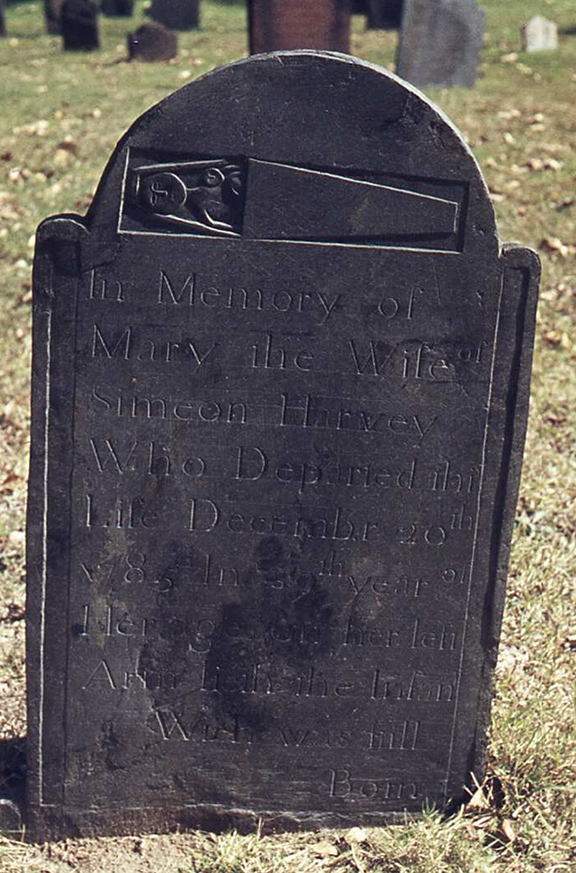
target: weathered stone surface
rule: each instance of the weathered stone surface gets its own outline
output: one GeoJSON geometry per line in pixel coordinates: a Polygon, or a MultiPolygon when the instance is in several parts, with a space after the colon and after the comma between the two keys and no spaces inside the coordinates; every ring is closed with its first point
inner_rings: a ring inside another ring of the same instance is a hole
{"type": "Polygon", "coordinates": [[[104,14],[109,17],[131,17],[133,14],[134,0],[102,0],[101,8],[103,13],[104,14]]]}
{"type": "Polygon", "coordinates": [[[129,59],[150,62],[167,61],[176,57],[178,49],[176,34],[157,22],[148,22],[140,26],[135,32],[128,35],[127,40],[129,59]]]}
{"type": "Polygon", "coordinates": [[[475,84],[483,43],[485,13],[475,0],[406,0],[397,59],[397,75],[420,87],[471,87],[475,84]]]}
{"type": "Polygon", "coordinates": [[[61,30],[63,38],[63,46],[65,50],[95,50],[99,48],[98,7],[90,0],[65,0],[61,9],[61,30]]]}
{"type": "Polygon", "coordinates": [[[255,54],[272,51],[309,48],[334,51],[348,52],[350,47],[350,0],[297,0],[290,2],[283,0],[248,0],[250,54],[255,54]]]}
{"type": "Polygon", "coordinates": [[[540,15],[534,15],[523,28],[523,46],[526,51],[531,52],[545,50],[556,50],[558,47],[558,28],[555,22],[540,15]]]}
{"type": "Polygon", "coordinates": [[[87,216],[55,216],[38,231],[34,278],[33,420],[28,530],[29,835],[36,839],[66,835],[202,827],[289,828],[381,823],[466,798],[465,783],[482,778],[490,698],[527,413],[538,260],[528,249],[499,246],[492,206],[478,166],[458,133],[428,100],[382,69],[344,57],[305,51],[254,58],[213,72],[169,97],[138,120],[114,151],[87,216]]]}
{"type": "Polygon", "coordinates": [[[199,0],[153,0],[152,4],[148,13],[153,19],[171,30],[185,31],[193,29],[197,29],[200,25],[200,4],[199,0]]]}

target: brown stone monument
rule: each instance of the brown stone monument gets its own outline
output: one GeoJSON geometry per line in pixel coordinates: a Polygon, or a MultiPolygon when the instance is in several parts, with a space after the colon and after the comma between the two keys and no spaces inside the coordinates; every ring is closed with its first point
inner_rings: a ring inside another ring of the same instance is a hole
{"type": "Polygon", "coordinates": [[[348,53],[350,49],[350,0],[248,0],[250,54],[257,54],[271,51],[310,48],[348,53]]]}

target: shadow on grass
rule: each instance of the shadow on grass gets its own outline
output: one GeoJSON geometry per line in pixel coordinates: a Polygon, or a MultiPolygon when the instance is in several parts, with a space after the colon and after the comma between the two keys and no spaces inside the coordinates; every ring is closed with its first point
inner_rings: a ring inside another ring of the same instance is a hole
{"type": "Polygon", "coordinates": [[[24,810],[26,769],[26,759],[25,755],[26,741],[24,737],[17,737],[8,739],[0,739],[0,833],[19,839],[22,833],[24,810]]]}
{"type": "Polygon", "coordinates": [[[0,797],[19,802],[23,801],[26,775],[26,740],[23,736],[7,739],[0,739],[0,797]]]}
{"type": "Polygon", "coordinates": [[[576,24],[571,26],[559,29],[559,34],[565,36],[576,36],[576,24]]]}

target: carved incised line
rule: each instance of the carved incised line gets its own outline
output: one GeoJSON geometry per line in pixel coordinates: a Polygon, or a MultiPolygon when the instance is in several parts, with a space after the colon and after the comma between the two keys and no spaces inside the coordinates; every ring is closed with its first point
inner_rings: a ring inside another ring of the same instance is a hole
{"type": "MultiPolygon", "coordinates": [[[[330,172],[255,159],[217,157],[212,159],[146,163],[145,158],[131,160],[127,174],[120,233],[174,233],[271,241],[348,245],[397,245],[407,248],[432,248],[432,240],[448,251],[458,251],[457,236],[465,218],[463,204],[464,185],[456,182],[447,198],[411,189],[409,180],[401,180],[402,186],[378,183],[349,176],[347,170],[330,172]]],[[[439,180],[420,180],[418,187],[443,195],[443,189],[439,180]]]]}

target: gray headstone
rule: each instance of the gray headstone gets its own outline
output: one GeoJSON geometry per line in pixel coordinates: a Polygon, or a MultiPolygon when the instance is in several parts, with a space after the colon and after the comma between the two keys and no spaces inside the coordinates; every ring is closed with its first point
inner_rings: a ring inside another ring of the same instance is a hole
{"type": "Polygon", "coordinates": [[[386,71],[348,57],[305,51],[259,57],[219,69],[173,94],[138,120],[114,151],[87,216],[55,215],[39,227],[34,268],[33,415],[28,529],[29,831],[32,838],[200,827],[290,827],[375,825],[464,799],[471,778],[482,779],[490,699],[526,423],[539,261],[529,249],[499,246],[491,201],[476,162],[457,131],[429,101],[386,71]]]}
{"type": "Polygon", "coordinates": [[[65,0],[61,9],[61,29],[63,40],[63,46],[65,50],[75,50],[90,51],[99,49],[99,26],[98,22],[99,10],[95,3],[90,0],[65,0]]]}
{"type": "Polygon", "coordinates": [[[177,35],[157,22],[148,22],[140,26],[135,32],[128,35],[127,39],[129,59],[147,62],[167,61],[177,57],[177,35]]]}
{"type": "Polygon", "coordinates": [[[398,75],[419,87],[471,87],[475,84],[483,43],[485,13],[474,0],[406,0],[396,66],[398,75]]]}
{"type": "Polygon", "coordinates": [[[528,52],[533,52],[543,50],[556,50],[558,47],[558,28],[555,22],[540,15],[534,15],[523,28],[523,47],[528,52]]]}
{"type": "Polygon", "coordinates": [[[197,29],[200,25],[200,0],[152,0],[152,4],[148,12],[151,18],[171,30],[188,31],[186,30],[197,29]]]}

